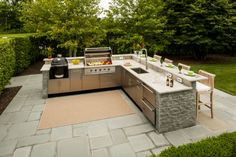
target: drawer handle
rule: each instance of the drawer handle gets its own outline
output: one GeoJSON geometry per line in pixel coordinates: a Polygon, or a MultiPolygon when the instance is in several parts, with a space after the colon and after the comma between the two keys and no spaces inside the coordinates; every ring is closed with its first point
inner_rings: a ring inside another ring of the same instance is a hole
{"type": "Polygon", "coordinates": [[[154,111],[156,109],[151,108],[142,98],[141,100],[144,104],[150,111],[154,111]]]}
{"type": "Polygon", "coordinates": [[[155,93],[145,85],[143,83],[142,86],[153,94],[155,93]]]}

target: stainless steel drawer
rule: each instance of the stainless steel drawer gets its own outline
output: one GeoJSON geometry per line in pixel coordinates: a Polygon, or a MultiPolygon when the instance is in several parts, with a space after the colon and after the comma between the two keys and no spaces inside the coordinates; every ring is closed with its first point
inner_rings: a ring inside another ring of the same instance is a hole
{"type": "Polygon", "coordinates": [[[150,103],[154,106],[156,106],[156,95],[154,91],[144,84],[142,84],[143,88],[143,98],[144,98],[150,103]]]}
{"type": "Polygon", "coordinates": [[[143,103],[142,107],[141,107],[144,114],[151,122],[154,126],[156,122],[156,110],[154,106],[150,104],[147,100],[143,99],[142,98],[142,103],[143,103]]]}

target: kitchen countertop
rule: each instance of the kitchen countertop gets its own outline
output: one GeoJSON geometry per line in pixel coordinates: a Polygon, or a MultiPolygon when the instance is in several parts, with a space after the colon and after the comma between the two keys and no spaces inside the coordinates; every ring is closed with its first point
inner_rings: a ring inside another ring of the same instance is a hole
{"type": "MultiPolygon", "coordinates": [[[[168,73],[171,73],[177,76],[190,82],[198,81],[202,80],[206,80],[207,78],[201,75],[197,75],[199,74],[195,73],[194,72],[195,76],[189,76],[184,74],[188,72],[188,70],[184,70],[184,69],[181,70],[181,74],[180,74],[177,66],[175,66],[171,68],[166,66],[168,64],[164,63],[163,63],[162,67],[159,60],[158,60],[154,62],[149,60],[153,58],[152,57],[148,57],[148,63],[159,68],[160,69],[168,73]]],[[[141,58],[142,62],[145,62],[145,58],[141,58]]],[[[141,59],[136,57],[136,56],[132,56],[134,57],[138,60],[139,60],[141,59]]]]}
{"type": "Polygon", "coordinates": [[[184,85],[176,81],[174,81],[174,86],[172,87],[166,86],[166,74],[157,72],[149,68],[148,70],[145,69],[145,66],[133,60],[119,60],[121,61],[117,61],[121,66],[132,74],[141,81],[153,89],[160,94],[175,92],[189,90],[193,89],[192,88],[184,85]],[[133,72],[132,68],[137,68],[139,67],[145,70],[149,72],[148,73],[138,74],[134,71],[133,72]],[[128,66],[123,65],[126,63],[127,63],[128,62],[132,65],[128,66]]]}
{"type": "MultiPolygon", "coordinates": [[[[165,65],[161,66],[159,61],[154,62],[150,61],[151,57],[148,58],[148,63],[149,63],[153,66],[155,66],[164,71],[163,73],[155,71],[150,68],[148,69],[148,73],[138,74],[130,68],[135,68],[140,67],[144,69],[145,71],[145,65],[139,63],[140,59],[139,57],[138,59],[135,55],[129,54],[132,55],[134,59],[118,60],[113,60],[113,64],[111,65],[103,65],[106,66],[121,66],[132,74],[146,84],[152,88],[157,92],[160,94],[175,92],[187,90],[191,90],[192,88],[180,83],[176,81],[174,81],[174,87],[172,87],[166,86],[166,77],[167,73],[171,73],[183,79],[185,79],[190,82],[207,79],[206,77],[195,74],[197,75],[193,77],[187,76],[184,74],[179,74],[178,68],[177,67],[171,68],[166,67],[165,65]],[[124,64],[126,63],[130,63],[130,66],[125,66],[124,64]],[[133,60],[136,59],[137,61],[133,60]]],[[[79,64],[75,65],[71,63],[68,64],[69,71],[71,69],[75,69],[86,68],[83,63],[82,60],[79,64]]],[[[42,68],[41,67],[41,71],[49,71],[51,65],[49,64],[44,64],[42,68]]],[[[141,63],[145,61],[145,58],[141,58],[141,63]]],[[[122,57],[122,55],[118,55],[116,56],[122,57]]],[[[182,70],[183,73],[186,71],[182,70]]],[[[101,66],[96,66],[99,67],[101,66]]]]}

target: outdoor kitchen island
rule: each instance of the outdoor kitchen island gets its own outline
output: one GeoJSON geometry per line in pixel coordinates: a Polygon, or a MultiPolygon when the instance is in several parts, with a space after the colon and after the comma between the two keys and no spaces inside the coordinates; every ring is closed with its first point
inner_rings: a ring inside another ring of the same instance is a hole
{"type": "Polygon", "coordinates": [[[112,65],[107,65],[88,67],[84,66],[84,57],[77,57],[80,61],[80,63],[76,65],[72,64],[72,58],[67,58],[68,62],[68,78],[54,79],[50,79],[49,75],[51,66],[50,61],[52,60],[45,59],[45,63],[41,70],[43,75],[43,97],[47,99],[48,94],[67,93],[94,89],[114,87],[121,87],[126,93],[136,104],[147,118],[156,128],[160,132],[165,132],[172,131],[192,126],[196,124],[196,106],[195,101],[196,97],[196,93],[195,89],[197,80],[207,79],[199,75],[192,77],[181,74],[178,73],[178,69],[174,68],[169,68],[165,66],[161,66],[159,62],[155,62],[148,60],[148,70],[145,69],[145,59],[132,54],[126,55],[112,55],[112,65]],[[166,75],[172,75],[175,81],[173,87],[166,86],[166,75]],[[101,68],[105,68],[107,72],[102,73],[96,73],[95,68],[98,72],[101,68]],[[89,73],[85,73],[89,70],[95,72],[89,73]],[[52,90],[52,86],[56,86],[55,89],[52,90]],[[108,72],[111,68],[113,72],[108,72]]]}

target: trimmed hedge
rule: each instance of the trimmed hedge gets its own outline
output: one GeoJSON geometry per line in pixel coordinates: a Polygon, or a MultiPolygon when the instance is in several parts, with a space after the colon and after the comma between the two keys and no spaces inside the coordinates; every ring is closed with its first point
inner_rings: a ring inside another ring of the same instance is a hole
{"type": "Polygon", "coordinates": [[[214,137],[208,138],[198,142],[185,145],[177,147],[172,147],[168,149],[163,151],[159,156],[156,156],[154,155],[150,157],[236,157],[236,145],[232,143],[236,142],[236,132],[232,132],[234,133],[225,133],[217,137],[214,137]]]}
{"type": "MultiPolygon", "coordinates": [[[[29,34],[16,34],[14,38],[14,35],[6,35],[7,38],[1,38],[0,39],[0,93],[4,88],[6,84],[7,84],[12,76],[20,73],[25,69],[31,64],[38,60],[38,58],[41,56],[38,44],[38,39],[29,34]]],[[[1,36],[6,36],[4,35],[0,35],[0,38],[1,36]]]]}
{"type": "Polygon", "coordinates": [[[14,73],[15,65],[15,55],[14,50],[12,46],[11,40],[7,39],[1,39],[0,42],[0,93],[4,88],[7,83],[9,83],[10,78],[11,78],[14,73]]]}

